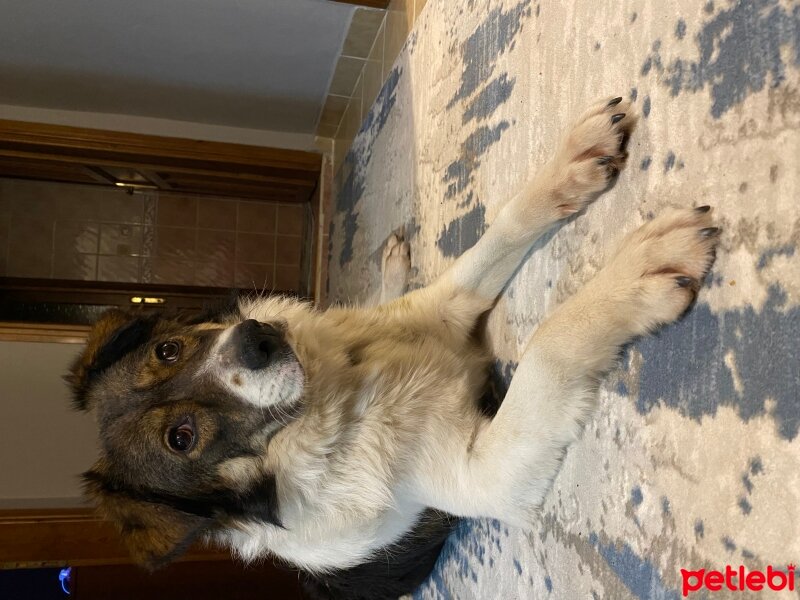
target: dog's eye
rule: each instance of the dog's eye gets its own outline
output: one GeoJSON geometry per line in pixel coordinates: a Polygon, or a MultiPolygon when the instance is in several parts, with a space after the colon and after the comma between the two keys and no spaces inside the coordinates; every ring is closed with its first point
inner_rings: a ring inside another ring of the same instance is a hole
{"type": "Polygon", "coordinates": [[[176,427],[169,430],[167,437],[167,441],[170,448],[177,452],[186,452],[194,446],[195,438],[195,432],[191,422],[187,421],[176,427]]]}
{"type": "Polygon", "coordinates": [[[164,362],[174,362],[180,357],[181,345],[178,341],[167,341],[156,346],[155,352],[158,359],[164,362]]]}

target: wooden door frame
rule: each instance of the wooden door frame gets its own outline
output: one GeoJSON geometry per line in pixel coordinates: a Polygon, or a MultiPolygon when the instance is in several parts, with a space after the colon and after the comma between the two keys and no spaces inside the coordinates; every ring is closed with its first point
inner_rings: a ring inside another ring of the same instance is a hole
{"type": "Polygon", "coordinates": [[[18,322],[6,322],[0,321],[0,341],[9,342],[35,342],[81,344],[85,343],[91,326],[77,325],[47,324],[18,322]]]}
{"type": "MultiPolygon", "coordinates": [[[[59,509],[0,509],[0,569],[106,565],[133,563],[114,526],[98,517],[91,508],[63,508],[59,509]]],[[[227,560],[231,557],[227,551],[195,544],[180,560],[185,561],[206,561],[227,560]]]]}
{"type": "Polygon", "coordinates": [[[44,278],[0,277],[0,292],[5,300],[20,302],[45,302],[73,304],[88,304],[127,307],[136,307],[131,302],[132,297],[155,297],[163,299],[165,303],[153,306],[164,308],[201,310],[211,302],[221,301],[237,291],[231,288],[217,287],[133,283],[123,283],[100,281],[66,280],[44,278]]]}
{"type": "Polygon", "coordinates": [[[318,184],[322,155],[315,152],[161,136],[0,119],[0,176],[98,185],[107,187],[148,188],[168,192],[231,197],[284,202],[307,202],[318,184]],[[118,178],[117,169],[131,170],[138,175],[134,179],[118,178]]]}
{"type": "Polygon", "coordinates": [[[243,290],[213,287],[104,282],[68,280],[0,277],[0,303],[11,306],[10,312],[3,309],[0,315],[0,341],[75,343],[85,343],[90,328],[87,323],[43,322],[20,317],[14,307],[34,304],[67,306],[72,305],[120,307],[124,309],[149,310],[166,309],[199,312],[226,302],[243,290]],[[150,305],[132,303],[132,299],[156,298],[164,303],[150,305]]]}

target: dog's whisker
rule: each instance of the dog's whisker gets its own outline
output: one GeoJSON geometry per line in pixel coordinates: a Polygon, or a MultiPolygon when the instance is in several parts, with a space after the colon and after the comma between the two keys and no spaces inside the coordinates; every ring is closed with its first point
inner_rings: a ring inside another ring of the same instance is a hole
{"type": "Polygon", "coordinates": [[[259,297],[266,297],[265,291],[268,283],[268,279],[266,273],[265,274],[264,279],[261,291],[261,296],[259,297]]]}

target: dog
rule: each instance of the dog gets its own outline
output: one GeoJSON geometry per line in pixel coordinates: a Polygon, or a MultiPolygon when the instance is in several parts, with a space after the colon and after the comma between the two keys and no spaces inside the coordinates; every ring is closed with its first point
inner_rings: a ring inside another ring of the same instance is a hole
{"type": "Polygon", "coordinates": [[[593,411],[598,383],[626,343],[680,317],[688,309],[712,263],[719,234],[709,206],[668,210],[629,234],[603,269],[541,324],[528,343],[499,410],[488,417],[478,402],[486,388],[491,357],[475,332],[539,236],[585,208],[615,181],[627,160],[627,143],[638,121],[628,102],[619,97],[596,102],[576,121],[543,169],[506,203],[481,239],[428,286],[402,295],[410,257],[408,243],[393,235],[385,252],[381,305],[362,307],[334,307],[322,312],[294,299],[273,296],[241,299],[229,310],[203,316],[109,312],[93,327],[86,349],[68,375],[77,408],[96,411],[103,455],[84,476],[88,493],[105,517],[116,523],[135,560],[154,568],[175,559],[198,537],[224,545],[246,561],[270,555],[301,569],[317,597],[368,598],[394,597],[414,589],[428,574],[455,517],[489,517],[530,529],[565,452],[593,411]]]}

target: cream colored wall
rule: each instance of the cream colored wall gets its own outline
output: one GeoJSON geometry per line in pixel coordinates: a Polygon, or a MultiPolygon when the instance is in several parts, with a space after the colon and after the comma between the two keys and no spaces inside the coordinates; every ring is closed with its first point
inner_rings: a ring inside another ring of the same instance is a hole
{"type": "Polygon", "coordinates": [[[47,506],[61,507],[80,503],[80,485],[78,475],[90,466],[96,455],[96,434],[92,416],[72,410],[67,385],[60,379],[81,347],[73,344],[12,342],[0,342],[0,508],[47,506]]]}

